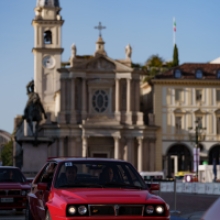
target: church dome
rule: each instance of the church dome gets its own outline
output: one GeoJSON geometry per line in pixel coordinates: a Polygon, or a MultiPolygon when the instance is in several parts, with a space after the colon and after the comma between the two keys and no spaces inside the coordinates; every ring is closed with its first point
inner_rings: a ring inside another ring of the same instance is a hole
{"type": "Polygon", "coordinates": [[[47,6],[52,7],[60,7],[59,0],[37,0],[37,7],[43,7],[47,6]]]}

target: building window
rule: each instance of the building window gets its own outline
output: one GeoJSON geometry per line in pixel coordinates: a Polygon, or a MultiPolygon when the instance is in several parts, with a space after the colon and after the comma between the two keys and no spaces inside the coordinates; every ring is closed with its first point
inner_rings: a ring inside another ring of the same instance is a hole
{"type": "Polygon", "coordinates": [[[178,116],[176,117],[175,118],[175,123],[176,133],[180,133],[180,132],[182,128],[182,117],[178,116]]]}
{"type": "Polygon", "coordinates": [[[220,102],[220,90],[216,90],[216,101],[219,102],[220,102]]]}
{"type": "Polygon", "coordinates": [[[220,70],[218,70],[216,74],[216,76],[219,80],[220,78],[220,70]]]}
{"type": "Polygon", "coordinates": [[[182,95],[182,90],[180,89],[176,89],[175,92],[175,101],[181,101],[182,95]]]}
{"type": "Polygon", "coordinates": [[[97,90],[93,96],[92,101],[93,108],[98,112],[100,113],[104,112],[107,108],[108,106],[109,100],[108,96],[105,91],[101,90],[97,90]]]}
{"type": "Polygon", "coordinates": [[[180,70],[178,69],[176,69],[174,73],[175,78],[181,78],[182,74],[180,70]]]}
{"type": "Polygon", "coordinates": [[[217,130],[217,134],[220,135],[220,117],[217,117],[217,125],[216,123],[217,130]]]}
{"type": "Polygon", "coordinates": [[[198,79],[202,79],[203,75],[203,74],[202,70],[197,70],[196,73],[196,78],[198,79]]]}
{"type": "Polygon", "coordinates": [[[202,99],[202,90],[196,90],[196,101],[201,101],[202,99]]]}
{"type": "Polygon", "coordinates": [[[44,34],[44,44],[52,44],[52,35],[51,31],[45,31],[44,34]]]}

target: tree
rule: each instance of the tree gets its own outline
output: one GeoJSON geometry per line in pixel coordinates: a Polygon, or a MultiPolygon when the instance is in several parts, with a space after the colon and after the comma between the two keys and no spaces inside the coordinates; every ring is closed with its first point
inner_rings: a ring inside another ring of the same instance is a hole
{"type": "Polygon", "coordinates": [[[159,74],[164,71],[167,70],[167,67],[165,63],[164,62],[163,58],[162,58],[158,55],[151,55],[153,56],[149,57],[145,63],[145,65],[142,69],[146,72],[146,76],[144,80],[144,81],[148,81],[148,82],[158,74],[159,74]]]}
{"type": "Polygon", "coordinates": [[[178,49],[175,43],[174,47],[173,58],[173,65],[174,67],[179,65],[178,51],[178,49]]]}
{"type": "Polygon", "coordinates": [[[2,150],[1,155],[2,162],[4,166],[12,166],[13,164],[13,142],[11,139],[9,142],[5,144],[2,150]]]}

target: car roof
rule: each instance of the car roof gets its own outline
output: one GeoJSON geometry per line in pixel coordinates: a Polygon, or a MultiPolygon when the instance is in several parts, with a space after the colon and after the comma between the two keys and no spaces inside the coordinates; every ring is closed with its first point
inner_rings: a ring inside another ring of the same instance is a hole
{"type": "Polygon", "coordinates": [[[86,161],[92,161],[109,162],[123,162],[128,163],[127,161],[111,158],[99,158],[83,157],[51,157],[46,161],[51,162],[56,162],[58,163],[68,161],[66,162],[71,161],[81,162],[86,161]]]}

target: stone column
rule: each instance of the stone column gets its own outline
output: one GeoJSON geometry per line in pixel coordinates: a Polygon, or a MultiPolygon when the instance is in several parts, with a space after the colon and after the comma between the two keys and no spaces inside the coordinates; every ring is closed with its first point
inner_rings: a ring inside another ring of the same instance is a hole
{"type": "Polygon", "coordinates": [[[127,94],[126,99],[126,121],[125,119],[126,124],[132,124],[132,120],[131,107],[131,102],[130,104],[131,98],[131,88],[130,83],[131,85],[131,79],[127,78],[126,81],[127,85],[126,86],[126,96],[127,94]]]}
{"type": "Polygon", "coordinates": [[[130,104],[131,97],[130,93],[131,95],[130,91],[131,93],[130,88],[130,81],[131,81],[128,77],[126,80],[127,85],[126,88],[127,99],[126,102],[126,112],[129,113],[130,111],[130,104]]]}
{"type": "Polygon", "coordinates": [[[69,140],[69,144],[70,142],[68,152],[68,156],[77,156],[76,153],[76,149],[75,138],[74,137],[70,137],[69,140]]]}
{"type": "Polygon", "coordinates": [[[135,99],[136,103],[135,101],[135,111],[138,112],[140,111],[140,81],[141,80],[137,79],[135,81],[135,91],[136,89],[135,99]]]}
{"type": "Polygon", "coordinates": [[[119,141],[119,137],[114,137],[114,158],[116,159],[120,159],[120,148],[119,141]]]}
{"type": "Polygon", "coordinates": [[[75,78],[72,78],[71,81],[71,109],[70,107],[71,111],[71,117],[70,122],[72,123],[76,123],[76,119],[75,104],[75,78]]]}
{"type": "Polygon", "coordinates": [[[64,139],[61,137],[59,140],[59,157],[63,157],[64,155],[64,139]]]}
{"type": "Polygon", "coordinates": [[[66,108],[65,103],[66,105],[65,100],[65,93],[66,87],[65,89],[66,85],[65,80],[64,78],[61,78],[61,99],[60,104],[61,104],[60,108],[61,112],[64,112],[65,110],[65,106],[66,108]]]}
{"type": "Polygon", "coordinates": [[[127,151],[127,155],[126,160],[131,163],[135,166],[134,153],[134,148],[133,141],[134,141],[132,137],[128,138],[126,138],[126,140],[127,144],[126,142],[127,147],[126,145],[127,151]]]}
{"type": "Polygon", "coordinates": [[[115,81],[115,112],[119,112],[119,99],[120,101],[119,96],[119,79],[116,78],[115,81]]]}
{"type": "Polygon", "coordinates": [[[137,160],[138,164],[137,163],[138,169],[139,172],[143,171],[143,137],[137,137],[138,145],[138,147],[137,152],[138,152],[137,156],[138,156],[137,160]]]}
{"type": "Polygon", "coordinates": [[[86,108],[87,99],[86,92],[86,79],[84,78],[82,78],[82,120],[85,120],[86,118],[87,113],[86,108]]]}
{"type": "Polygon", "coordinates": [[[88,150],[87,141],[87,137],[82,137],[82,157],[88,157],[88,150]]]}
{"type": "Polygon", "coordinates": [[[151,140],[150,139],[149,145],[150,143],[150,159],[151,157],[150,166],[150,171],[154,171],[155,169],[155,158],[156,160],[155,155],[155,141],[151,140]]]}
{"type": "Polygon", "coordinates": [[[60,110],[58,120],[58,122],[62,124],[62,123],[66,123],[66,110],[65,112],[66,108],[65,95],[66,88],[64,87],[66,86],[65,79],[63,78],[61,78],[61,83],[60,98],[60,110]]]}
{"type": "Polygon", "coordinates": [[[120,121],[120,116],[119,105],[120,101],[119,88],[119,80],[117,77],[115,80],[115,117],[117,121],[120,121]]]}

